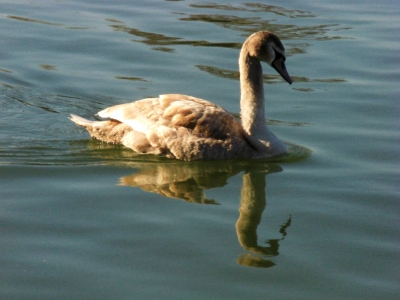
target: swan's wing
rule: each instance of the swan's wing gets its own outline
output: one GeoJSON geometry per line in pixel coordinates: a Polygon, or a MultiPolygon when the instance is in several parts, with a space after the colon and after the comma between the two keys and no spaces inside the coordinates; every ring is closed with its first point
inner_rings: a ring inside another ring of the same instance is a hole
{"type": "Polygon", "coordinates": [[[108,108],[98,113],[99,117],[114,119],[129,125],[135,130],[148,135],[155,131],[163,127],[171,128],[184,127],[192,134],[201,137],[207,138],[224,139],[228,136],[235,136],[242,137],[244,133],[242,126],[232,115],[220,107],[208,101],[201,99],[189,96],[177,94],[162,95],[158,98],[150,98],[137,101],[130,103],[118,105],[108,108]]]}
{"type": "Polygon", "coordinates": [[[160,114],[157,110],[159,101],[158,98],[149,98],[129,103],[122,104],[110,107],[99,112],[98,115],[103,118],[108,118],[120,121],[121,122],[127,124],[131,127],[136,131],[146,134],[148,130],[148,128],[155,124],[159,118],[160,114]]]}

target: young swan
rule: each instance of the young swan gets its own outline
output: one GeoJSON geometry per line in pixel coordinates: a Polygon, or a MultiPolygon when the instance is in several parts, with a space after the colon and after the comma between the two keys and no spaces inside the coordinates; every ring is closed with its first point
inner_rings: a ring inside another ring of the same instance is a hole
{"type": "Polygon", "coordinates": [[[285,49],[277,36],[267,30],[252,34],[244,43],[241,50],[239,59],[241,98],[240,102],[242,124],[225,110],[218,106],[205,100],[185,95],[175,94],[161,95],[157,98],[148,98],[133,102],[110,107],[97,113],[101,117],[110,119],[105,121],[91,121],[72,114],[70,119],[77,124],[87,129],[92,137],[108,143],[122,144],[139,153],[156,154],[187,161],[205,159],[266,158],[285,153],[287,148],[269,129],[266,124],[264,106],[264,94],[261,61],[265,62],[272,67],[291,85],[292,81],[285,67],[285,49]]]}

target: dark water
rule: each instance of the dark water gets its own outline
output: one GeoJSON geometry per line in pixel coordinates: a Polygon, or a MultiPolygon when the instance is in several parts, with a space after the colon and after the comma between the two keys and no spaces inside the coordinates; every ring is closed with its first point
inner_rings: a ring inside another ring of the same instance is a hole
{"type": "Polygon", "coordinates": [[[45,1],[0,1],[0,172],[0,299],[397,299],[399,295],[399,142],[400,6],[396,1],[285,2],[273,1],[253,3],[234,1],[203,2],[189,1],[45,1]],[[275,161],[180,162],[157,157],[136,155],[127,149],[90,140],[88,134],[67,120],[70,112],[90,118],[104,107],[165,93],[184,93],[213,101],[235,114],[239,113],[238,55],[241,44],[248,35],[257,30],[271,30],[280,37],[287,50],[287,67],[294,81],[290,87],[265,65],[266,115],[272,130],[289,145],[290,155],[275,161]]]}

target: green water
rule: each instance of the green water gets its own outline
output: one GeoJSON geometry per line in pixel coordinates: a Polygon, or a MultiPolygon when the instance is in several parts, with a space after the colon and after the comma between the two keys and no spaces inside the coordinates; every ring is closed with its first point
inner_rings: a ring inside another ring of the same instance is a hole
{"type": "Polygon", "coordinates": [[[253,3],[234,1],[203,2],[189,1],[54,1],[0,1],[0,178],[0,299],[369,299],[397,299],[399,295],[399,127],[400,63],[399,59],[400,5],[393,1],[287,2],[272,1],[253,3]],[[239,111],[238,55],[241,44],[248,35],[257,30],[272,30],[281,38],[288,54],[286,64],[294,83],[290,86],[265,65],[266,116],[271,130],[289,145],[290,154],[273,161],[184,162],[134,154],[128,149],[91,140],[86,132],[67,119],[71,112],[91,119],[95,113],[108,106],[166,93],[183,93],[212,101],[236,115],[239,111]]]}

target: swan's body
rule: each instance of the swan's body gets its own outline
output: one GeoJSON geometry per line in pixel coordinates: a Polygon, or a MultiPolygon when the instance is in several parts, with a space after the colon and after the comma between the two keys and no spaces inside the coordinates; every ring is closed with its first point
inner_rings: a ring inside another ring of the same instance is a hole
{"type": "Polygon", "coordinates": [[[241,91],[241,115],[242,123],[238,122],[233,116],[220,107],[208,101],[186,95],[174,94],[161,95],[157,98],[149,98],[108,108],[98,113],[99,117],[111,119],[107,121],[90,121],[72,114],[70,119],[77,124],[86,128],[94,138],[107,142],[122,144],[139,153],[145,153],[161,155],[182,160],[249,158],[263,158],[275,156],[286,152],[286,146],[267,128],[264,112],[264,94],[261,61],[267,62],[271,66],[288,82],[292,83],[291,79],[285,68],[285,53],[283,45],[275,35],[267,31],[254,33],[245,42],[241,51],[239,60],[241,91]]]}

